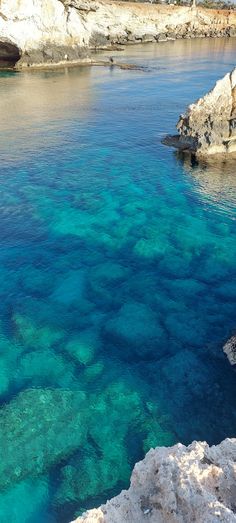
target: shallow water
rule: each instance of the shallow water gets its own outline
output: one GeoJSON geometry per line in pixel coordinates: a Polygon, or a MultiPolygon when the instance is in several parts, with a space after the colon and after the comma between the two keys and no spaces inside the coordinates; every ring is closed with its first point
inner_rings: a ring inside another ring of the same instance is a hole
{"type": "Polygon", "coordinates": [[[1,74],[0,89],[1,134],[0,139],[0,220],[1,297],[0,368],[1,419],[0,440],[4,451],[0,465],[0,521],[12,523],[67,523],[84,509],[97,505],[127,486],[132,466],[152,446],[203,439],[215,444],[227,436],[235,436],[236,422],[235,396],[236,390],[235,375],[222,354],[222,345],[235,327],[236,184],[234,163],[200,166],[183,163],[173,151],[161,144],[162,135],[173,132],[178,117],[187,104],[208,90],[218,78],[234,66],[236,39],[183,41],[132,47],[116,55],[118,60],[145,65],[145,71],[126,71],[113,68],[78,68],[48,72],[1,74]]]}

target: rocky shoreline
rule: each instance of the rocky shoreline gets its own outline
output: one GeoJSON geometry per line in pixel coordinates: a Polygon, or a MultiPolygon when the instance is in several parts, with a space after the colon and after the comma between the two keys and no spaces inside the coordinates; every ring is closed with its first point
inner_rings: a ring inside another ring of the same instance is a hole
{"type": "Polygon", "coordinates": [[[236,11],[214,10],[210,9],[134,3],[108,0],[74,0],[70,2],[66,0],[2,0],[0,10],[0,67],[13,67],[17,64],[17,68],[41,66],[49,66],[54,64],[71,65],[78,63],[87,64],[93,63],[91,56],[93,51],[101,49],[112,50],[118,47],[139,43],[158,42],[183,38],[222,37],[236,36],[236,11]]]}
{"type": "Polygon", "coordinates": [[[236,459],[236,439],[226,439],[219,445],[210,447],[204,442],[194,442],[187,447],[181,444],[166,448],[158,447],[149,451],[143,461],[136,464],[132,473],[130,488],[124,491],[97,509],[87,511],[73,523],[142,523],[146,521],[152,523],[181,523],[193,521],[200,523],[215,523],[219,521],[223,523],[236,523],[236,469],[235,465],[236,459]]]}

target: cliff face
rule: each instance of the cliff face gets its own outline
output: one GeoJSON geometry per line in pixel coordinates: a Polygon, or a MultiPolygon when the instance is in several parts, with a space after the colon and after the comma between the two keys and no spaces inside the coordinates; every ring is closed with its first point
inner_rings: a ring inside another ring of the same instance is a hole
{"type": "Polygon", "coordinates": [[[214,89],[194,104],[190,105],[186,114],[180,118],[177,126],[182,140],[190,143],[196,151],[205,154],[211,154],[232,152],[236,152],[236,68],[230,73],[226,74],[224,78],[218,81],[214,89]]]}
{"type": "Polygon", "coordinates": [[[181,523],[193,521],[200,523],[215,523],[219,521],[223,523],[236,523],[236,439],[227,439],[218,445],[210,447],[205,443],[194,442],[188,447],[179,444],[169,448],[158,448],[150,450],[142,462],[137,463],[132,474],[130,488],[97,509],[91,510],[80,517],[73,523],[143,523],[147,521],[151,523],[181,523]]]}
{"type": "Polygon", "coordinates": [[[189,151],[198,155],[199,157],[204,156],[229,153],[236,153],[236,67],[216,83],[215,87],[202,98],[189,106],[185,114],[180,116],[177,126],[179,132],[179,136],[168,137],[163,141],[168,145],[172,145],[183,151],[189,151]]]}
{"type": "Polygon", "coordinates": [[[15,62],[18,53],[22,55],[22,63],[30,65],[34,63],[58,62],[62,60],[75,60],[86,55],[85,50],[89,48],[99,48],[110,45],[161,40],[179,38],[186,38],[202,36],[231,36],[236,35],[236,12],[210,10],[197,8],[131,3],[106,0],[0,0],[0,59],[15,62]]]}

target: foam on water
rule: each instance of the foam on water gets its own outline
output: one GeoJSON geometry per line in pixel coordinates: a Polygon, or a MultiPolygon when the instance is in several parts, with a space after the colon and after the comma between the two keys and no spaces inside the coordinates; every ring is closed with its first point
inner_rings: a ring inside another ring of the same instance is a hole
{"type": "Polygon", "coordinates": [[[65,523],[86,508],[98,505],[127,485],[133,464],[152,446],[203,439],[215,444],[227,436],[235,436],[236,422],[235,398],[236,388],[235,377],[221,350],[222,345],[235,327],[236,257],[235,205],[236,201],[235,168],[233,164],[198,166],[184,163],[170,150],[161,145],[161,136],[172,131],[179,114],[187,104],[212,86],[215,80],[232,67],[236,42],[232,40],[190,41],[132,47],[120,59],[146,65],[148,72],[82,68],[59,71],[0,75],[0,107],[3,132],[0,138],[0,177],[1,187],[0,210],[0,309],[1,313],[0,348],[1,446],[4,450],[0,466],[0,520],[12,523],[65,523]]]}

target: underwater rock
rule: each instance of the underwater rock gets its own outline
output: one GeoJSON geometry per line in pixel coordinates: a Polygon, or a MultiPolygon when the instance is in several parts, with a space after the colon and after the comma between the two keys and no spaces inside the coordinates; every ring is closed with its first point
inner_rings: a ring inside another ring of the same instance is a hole
{"type": "Polygon", "coordinates": [[[12,401],[0,410],[0,445],[4,451],[0,463],[0,488],[4,488],[30,475],[37,476],[48,469],[55,463],[68,456],[83,444],[86,434],[85,412],[86,408],[86,397],[84,392],[55,389],[30,389],[21,393],[12,401]]]}
{"type": "Polygon", "coordinates": [[[79,302],[83,297],[85,292],[86,282],[86,271],[82,269],[77,270],[73,270],[66,274],[62,281],[58,283],[57,287],[51,296],[52,300],[60,303],[68,307],[73,304],[79,302]]]}
{"type": "Polygon", "coordinates": [[[177,273],[178,274],[178,278],[182,278],[186,279],[186,278],[190,277],[191,273],[189,261],[186,257],[184,257],[182,252],[175,250],[169,256],[165,256],[158,264],[159,271],[168,277],[176,278],[177,273]]]}
{"type": "Polygon", "coordinates": [[[204,396],[211,386],[212,380],[208,373],[207,368],[197,356],[191,350],[183,350],[166,360],[162,370],[163,378],[167,384],[170,396],[173,402],[178,402],[183,404],[187,402],[195,396],[200,397],[204,397],[204,396]]]}
{"type": "Polygon", "coordinates": [[[52,291],[54,283],[54,279],[52,275],[46,271],[41,270],[35,267],[30,267],[23,271],[21,282],[23,287],[26,292],[34,297],[37,296],[41,297],[42,296],[48,296],[52,291]]]}
{"type": "Polygon", "coordinates": [[[99,282],[103,285],[118,283],[125,279],[129,273],[129,268],[122,265],[118,263],[110,261],[110,262],[101,263],[93,268],[91,278],[99,282]]]}
{"type": "Polygon", "coordinates": [[[130,488],[122,491],[119,495],[97,509],[91,510],[76,519],[76,523],[138,523],[142,523],[147,520],[151,523],[181,523],[188,521],[196,521],[200,523],[214,523],[218,521],[225,523],[236,523],[235,504],[235,495],[236,473],[235,465],[236,457],[236,439],[227,439],[218,445],[210,447],[206,442],[194,442],[187,447],[180,443],[170,448],[158,447],[149,451],[143,461],[136,464],[132,474],[130,488]]]}
{"type": "Polygon", "coordinates": [[[96,265],[92,267],[88,278],[89,282],[89,289],[88,293],[90,298],[96,302],[101,306],[104,307],[105,303],[109,307],[116,297],[118,288],[124,280],[125,281],[129,274],[130,269],[115,262],[111,261],[96,265]]]}
{"type": "Polygon", "coordinates": [[[46,348],[42,350],[39,349],[31,351],[24,354],[20,359],[20,363],[18,363],[17,374],[18,381],[28,384],[32,382],[36,386],[53,386],[70,387],[75,379],[74,374],[74,367],[72,363],[65,360],[62,356],[55,351],[46,348]]]}
{"type": "Polygon", "coordinates": [[[130,350],[129,349],[130,344],[142,358],[144,357],[154,350],[155,345],[157,346],[163,343],[164,332],[162,328],[159,324],[156,316],[152,309],[146,305],[135,301],[131,301],[124,304],[120,309],[105,325],[105,333],[112,339],[123,347],[124,351],[130,350]]]}
{"type": "Polygon", "coordinates": [[[83,365],[87,365],[91,363],[93,359],[95,354],[98,350],[100,346],[99,333],[96,329],[90,330],[92,329],[86,329],[77,334],[77,336],[71,339],[66,346],[65,349],[76,361],[83,365]]]}
{"type": "Polygon", "coordinates": [[[124,443],[133,421],[137,424],[143,409],[142,402],[138,393],[125,383],[125,380],[115,380],[99,394],[91,395],[90,402],[90,407],[93,414],[90,421],[89,436],[96,442],[96,446],[106,455],[108,447],[108,442],[114,440],[118,444],[124,443]],[[106,423],[101,423],[101,419],[106,419],[106,423]]]}
{"type": "Polygon", "coordinates": [[[5,399],[11,390],[12,383],[13,383],[16,377],[16,373],[18,372],[19,361],[25,348],[21,344],[5,336],[2,330],[2,326],[0,323],[0,392],[1,400],[5,399]]]}
{"type": "Polygon", "coordinates": [[[234,335],[227,341],[223,348],[223,350],[227,357],[229,361],[232,366],[236,366],[236,335],[234,335]]]}
{"type": "Polygon", "coordinates": [[[131,431],[136,438],[140,430],[139,425],[143,410],[143,405],[138,393],[134,390],[123,380],[116,380],[98,393],[91,394],[89,398],[90,406],[88,420],[89,425],[87,441],[63,468],[59,478],[55,502],[59,505],[63,505],[66,501],[84,502],[89,497],[95,497],[99,493],[104,493],[112,488],[122,480],[128,481],[131,472],[130,465],[131,457],[127,447],[127,439],[131,431]]]}
{"type": "Polygon", "coordinates": [[[183,151],[189,151],[200,156],[210,155],[215,154],[236,153],[236,67],[216,83],[215,87],[202,98],[188,107],[187,112],[181,116],[177,124],[177,128],[179,132],[179,136],[168,137],[164,139],[164,143],[175,147],[183,151]]]}
{"type": "Polygon", "coordinates": [[[5,360],[1,355],[0,357],[0,396],[2,396],[7,393],[8,390],[10,385],[10,369],[9,369],[5,360]]]}
{"type": "Polygon", "coordinates": [[[92,381],[97,378],[100,377],[103,372],[105,368],[105,366],[103,362],[99,362],[99,361],[97,362],[92,364],[86,367],[85,371],[84,372],[84,376],[87,382],[92,381]]]}
{"type": "Polygon", "coordinates": [[[85,454],[76,461],[73,460],[75,464],[65,466],[62,470],[62,477],[56,498],[57,504],[62,505],[67,501],[82,502],[91,496],[96,496],[97,493],[103,493],[116,485],[121,477],[125,475],[127,482],[131,472],[127,452],[124,446],[120,444],[117,445],[107,442],[107,454],[101,458],[97,454],[92,444],[87,448],[85,454]]]}
{"type": "Polygon", "coordinates": [[[13,320],[16,331],[16,338],[21,342],[28,348],[29,347],[36,349],[38,347],[41,349],[46,349],[51,347],[59,341],[64,335],[63,331],[55,330],[50,327],[46,326],[42,327],[34,323],[31,319],[20,314],[16,313],[13,317],[13,320]]]}
{"type": "Polygon", "coordinates": [[[203,347],[206,336],[206,332],[207,328],[205,324],[201,319],[200,321],[199,315],[187,310],[187,308],[180,312],[170,312],[168,316],[164,320],[165,325],[170,337],[170,338],[177,339],[184,345],[190,347],[203,347]],[[187,323],[186,320],[186,313],[187,315],[187,323]]]}
{"type": "Polygon", "coordinates": [[[161,257],[165,252],[167,249],[167,240],[163,241],[158,239],[148,239],[142,238],[137,241],[137,242],[134,247],[134,254],[141,257],[148,259],[153,259],[161,257]]]}
{"type": "Polygon", "coordinates": [[[225,302],[230,301],[234,302],[235,301],[236,291],[236,281],[235,283],[232,281],[225,281],[225,282],[216,287],[215,291],[225,302]]]}

